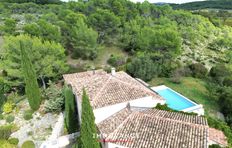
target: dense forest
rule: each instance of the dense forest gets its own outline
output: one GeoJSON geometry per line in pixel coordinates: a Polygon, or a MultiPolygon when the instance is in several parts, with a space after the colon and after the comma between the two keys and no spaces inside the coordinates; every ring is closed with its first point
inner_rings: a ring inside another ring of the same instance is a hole
{"type": "MultiPolygon", "coordinates": [[[[166,78],[170,83],[180,84],[185,77],[189,77],[206,82],[209,97],[212,102],[216,102],[220,106],[220,110],[224,115],[224,120],[227,124],[217,118],[213,115],[209,113],[205,115],[211,119],[209,124],[224,131],[232,144],[232,135],[231,133],[232,121],[232,27],[221,20],[222,17],[229,18],[225,15],[219,16],[222,13],[215,12],[215,15],[208,12],[204,13],[200,11],[192,12],[180,9],[184,8],[193,10],[199,5],[194,3],[173,6],[175,9],[168,5],[161,6],[152,4],[146,1],[142,3],[136,3],[126,0],[94,0],[63,3],[58,1],[26,0],[7,1],[1,0],[0,5],[0,86],[1,107],[6,102],[8,97],[12,92],[24,96],[25,82],[23,79],[23,74],[27,73],[32,76],[36,76],[40,89],[46,89],[49,85],[50,81],[57,82],[62,81],[62,74],[102,68],[108,71],[111,66],[115,67],[118,70],[123,70],[129,73],[132,77],[137,77],[149,82],[155,78],[166,78]],[[27,49],[27,55],[31,62],[29,65],[34,67],[34,74],[26,71],[22,61],[23,56],[20,48],[23,44],[27,49]]],[[[209,8],[214,8],[214,3],[218,8],[229,9],[231,1],[207,1],[205,5],[212,4],[209,8]]]]}
{"type": "Polygon", "coordinates": [[[222,25],[232,26],[232,11],[231,13],[232,7],[232,1],[230,0],[209,0],[207,1],[193,2],[181,4],[169,4],[173,9],[180,10],[182,9],[191,11],[192,13],[201,15],[208,18],[213,24],[217,26],[222,25]]]}

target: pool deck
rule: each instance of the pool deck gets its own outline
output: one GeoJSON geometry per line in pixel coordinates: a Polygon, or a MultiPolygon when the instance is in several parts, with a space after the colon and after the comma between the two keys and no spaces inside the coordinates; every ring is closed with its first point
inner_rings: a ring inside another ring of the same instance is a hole
{"type": "Polygon", "coordinates": [[[185,99],[193,104],[194,104],[194,106],[187,108],[186,108],[180,111],[189,112],[193,112],[198,114],[199,115],[204,115],[204,111],[203,106],[202,104],[198,104],[182,95],[179,93],[168,87],[164,85],[160,85],[160,86],[151,87],[151,89],[155,91],[155,92],[166,89],[170,89],[172,91],[185,99]]]}

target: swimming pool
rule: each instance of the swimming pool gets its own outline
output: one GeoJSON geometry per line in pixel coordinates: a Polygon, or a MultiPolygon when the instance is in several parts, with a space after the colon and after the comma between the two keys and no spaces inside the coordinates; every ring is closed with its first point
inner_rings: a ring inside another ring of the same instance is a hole
{"type": "Polygon", "coordinates": [[[167,106],[175,110],[181,111],[186,109],[189,108],[199,105],[185,97],[171,89],[165,86],[159,86],[161,87],[157,87],[151,88],[166,100],[166,104],[169,105],[167,106]]]}

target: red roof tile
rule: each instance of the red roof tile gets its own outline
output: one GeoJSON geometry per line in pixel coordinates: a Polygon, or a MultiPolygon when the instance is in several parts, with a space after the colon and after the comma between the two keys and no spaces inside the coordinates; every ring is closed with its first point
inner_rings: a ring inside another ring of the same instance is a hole
{"type": "Polygon", "coordinates": [[[94,109],[99,108],[106,106],[124,102],[141,98],[148,96],[152,96],[153,99],[160,100],[164,100],[164,99],[148,88],[124,72],[118,72],[113,76],[109,74],[102,70],[96,70],[94,74],[93,71],[71,74],[67,74],[63,76],[67,84],[71,84],[72,88],[73,88],[76,95],[81,98],[82,93],[82,89],[85,88],[90,98],[91,102],[92,105],[94,109]]]}

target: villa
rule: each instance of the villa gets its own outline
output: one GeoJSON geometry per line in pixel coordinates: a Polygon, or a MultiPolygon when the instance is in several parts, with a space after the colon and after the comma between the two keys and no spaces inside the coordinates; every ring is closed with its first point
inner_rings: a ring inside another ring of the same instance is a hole
{"type": "MultiPolygon", "coordinates": [[[[170,89],[171,93],[175,93],[181,104],[187,105],[187,108],[181,108],[180,111],[191,112],[197,113],[199,115],[189,115],[177,112],[171,112],[154,109],[157,104],[164,104],[170,101],[170,98],[166,98],[166,91],[167,87],[163,86],[150,88],[146,83],[141,80],[133,78],[123,71],[115,72],[115,69],[112,69],[110,74],[102,70],[96,70],[78,73],[63,75],[65,83],[71,85],[76,97],[77,106],[79,115],[79,119],[81,122],[81,103],[82,89],[85,88],[90,100],[93,110],[95,118],[95,122],[98,128],[101,141],[102,146],[106,148],[123,148],[128,147],[132,148],[136,147],[143,148],[151,147],[168,148],[206,148],[211,144],[218,144],[225,147],[227,144],[226,138],[223,133],[215,129],[209,128],[208,124],[206,119],[200,115],[204,114],[203,106],[195,103],[176,92],[170,89]],[[162,90],[165,90],[165,95],[162,94],[162,90]]],[[[178,100],[171,102],[179,103],[178,100]]]]}

